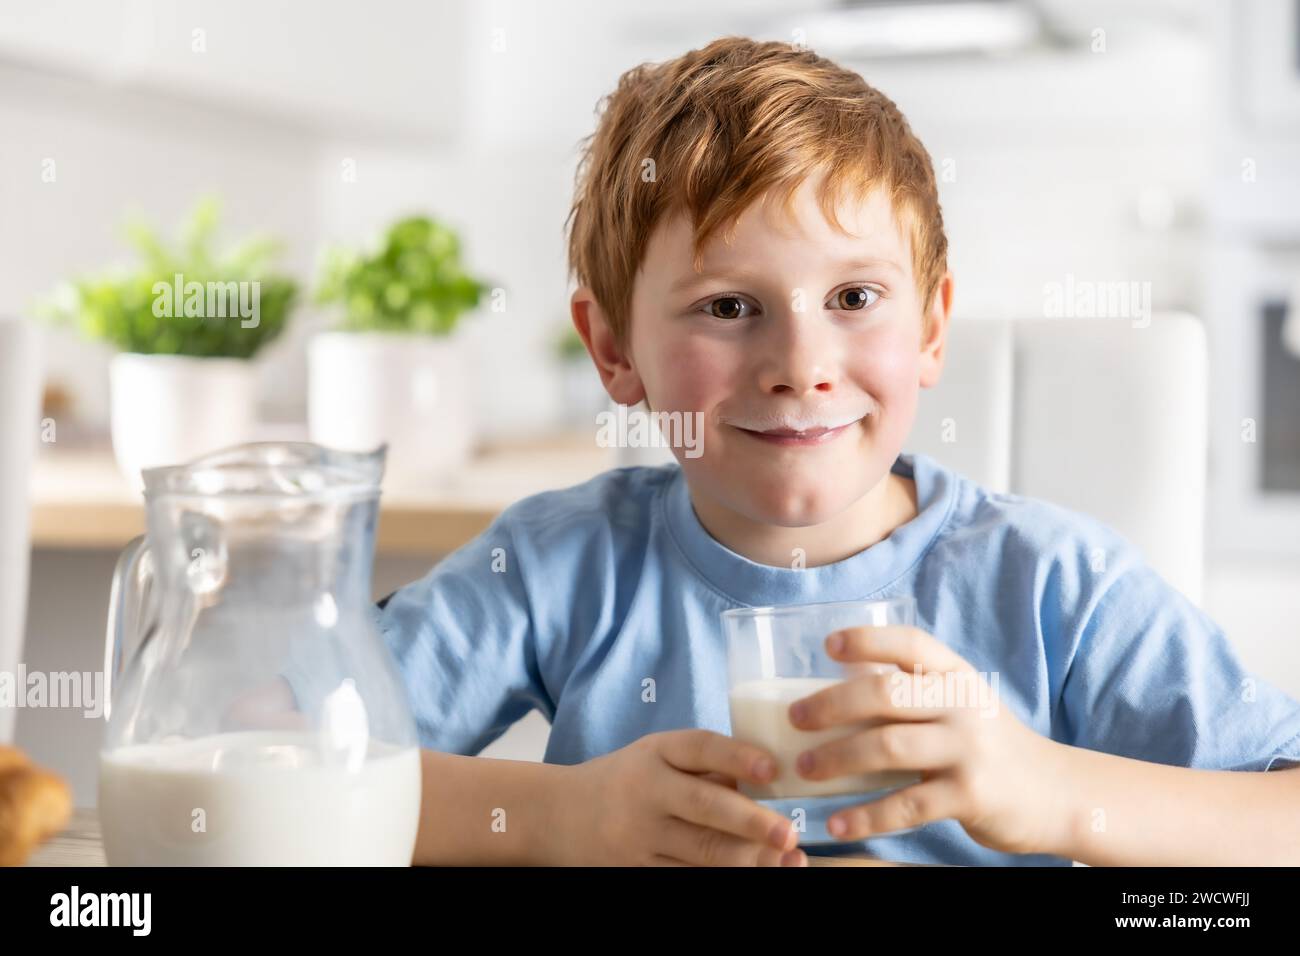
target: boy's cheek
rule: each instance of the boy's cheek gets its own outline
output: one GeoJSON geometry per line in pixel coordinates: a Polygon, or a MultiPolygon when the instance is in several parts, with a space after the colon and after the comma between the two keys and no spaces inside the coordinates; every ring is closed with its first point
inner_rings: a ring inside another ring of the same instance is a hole
{"type": "Polygon", "coordinates": [[[655,366],[653,374],[647,375],[643,372],[646,389],[655,408],[684,411],[707,411],[733,394],[734,370],[728,363],[707,355],[685,351],[665,356],[663,361],[655,366]]]}
{"type": "Polygon", "coordinates": [[[881,334],[865,338],[852,349],[853,359],[849,375],[862,389],[882,401],[891,404],[901,401],[905,404],[909,398],[914,402],[919,385],[920,365],[919,347],[909,337],[899,333],[881,334]]]}

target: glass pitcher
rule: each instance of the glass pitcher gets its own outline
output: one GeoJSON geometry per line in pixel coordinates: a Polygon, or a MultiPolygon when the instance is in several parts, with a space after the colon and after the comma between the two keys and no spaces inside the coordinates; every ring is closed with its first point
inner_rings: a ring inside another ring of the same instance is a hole
{"type": "Polygon", "coordinates": [[[375,529],[386,445],[368,453],[339,452],[308,443],[259,442],[221,450],[185,465],[144,470],[147,535],[131,542],[118,561],[112,584],[105,661],[107,723],[99,770],[99,811],[109,865],[409,865],[418,827],[421,786],[416,728],[396,666],[382,640],[370,594],[375,529]]]}

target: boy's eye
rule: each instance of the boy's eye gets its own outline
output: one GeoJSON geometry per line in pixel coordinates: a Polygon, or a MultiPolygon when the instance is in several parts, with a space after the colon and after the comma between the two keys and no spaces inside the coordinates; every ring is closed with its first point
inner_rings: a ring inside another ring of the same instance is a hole
{"type": "Polygon", "coordinates": [[[713,299],[709,304],[710,311],[713,316],[724,319],[736,319],[745,317],[748,313],[742,314],[742,310],[749,305],[739,297],[727,295],[713,299]]]}
{"type": "Polygon", "coordinates": [[[880,296],[876,291],[868,287],[850,287],[836,293],[833,299],[834,307],[849,311],[861,310],[873,304],[880,296]]]}

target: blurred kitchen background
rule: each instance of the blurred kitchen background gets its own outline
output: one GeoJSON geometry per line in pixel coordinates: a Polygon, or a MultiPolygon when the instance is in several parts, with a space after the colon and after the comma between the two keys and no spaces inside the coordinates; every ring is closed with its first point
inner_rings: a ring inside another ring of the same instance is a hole
{"type": "MultiPolygon", "coordinates": [[[[589,420],[602,399],[591,365],[564,359],[568,303],[564,235],[579,141],[592,131],[597,101],[635,63],[670,58],[727,33],[798,42],[859,71],[898,103],[935,159],[956,281],[955,323],[1044,315],[1044,286],[1071,277],[1149,283],[1153,310],[1186,312],[1203,322],[1210,341],[1206,566],[1202,605],[1222,624],[1251,666],[1300,697],[1300,114],[1300,3],[1293,0],[990,0],[986,2],[866,2],[791,0],[473,2],[226,0],[0,0],[0,314],[35,321],[38,303],[68,280],[133,260],[121,224],[135,213],[170,236],[203,196],[220,196],[219,240],[269,232],[285,243],[276,267],[301,286],[285,332],[253,358],[260,433],[298,435],[308,418],[308,343],[340,310],[312,301],[324,249],[365,248],[406,215],[428,215],[458,236],[463,267],[486,291],[455,328],[473,418],[472,455],[489,460],[470,481],[410,490],[412,531],[381,536],[376,595],[416,578],[517,488],[573,483],[615,461],[592,452],[589,420]],[[1260,424],[1259,440],[1243,436],[1245,419],[1260,424]]],[[[136,513],[107,453],[111,346],[40,321],[45,409],[59,436],[41,443],[33,469],[32,556],[22,659],[30,671],[99,670],[110,573],[136,513]]],[[[22,709],[8,729],[20,746],[73,780],[79,806],[94,804],[94,758],[102,725],[73,711],[22,709]]],[[[488,752],[537,757],[546,725],[535,713],[488,752]]]]}

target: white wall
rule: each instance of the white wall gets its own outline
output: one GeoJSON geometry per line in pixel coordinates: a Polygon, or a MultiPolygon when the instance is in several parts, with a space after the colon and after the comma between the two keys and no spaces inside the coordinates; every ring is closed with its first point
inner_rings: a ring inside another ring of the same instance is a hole
{"type": "MultiPolygon", "coordinates": [[[[68,277],[133,262],[120,232],[125,212],[133,209],[171,233],[200,193],[213,190],[225,197],[225,224],[232,236],[265,229],[283,236],[316,235],[318,210],[311,168],[317,150],[313,136],[230,111],[196,110],[189,104],[159,96],[107,90],[80,79],[0,65],[0,251],[0,312],[30,316],[34,302],[68,277]],[[50,160],[55,181],[42,181],[50,160]]],[[[78,414],[100,424],[107,418],[106,347],[61,333],[52,336],[47,352],[50,375],[76,390],[78,414]]],[[[288,248],[283,265],[298,274],[307,266],[309,248],[297,242],[288,248]]],[[[287,400],[280,377],[272,373],[263,379],[270,402],[287,400]]]]}
{"type": "MultiPolygon", "coordinates": [[[[725,4],[688,18],[695,6],[676,0],[647,9],[571,0],[543,5],[514,0],[413,5],[387,0],[373,16],[357,17],[347,3],[314,4],[312,16],[271,16],[280,5],[229,3],[94,5],[95,15],[70,17],[82,4],[13,3],[0,17],[0,310],[21,313],[60,279],[128,256],[115,231],[125,209],[134,206],[170,228],[201,189],[227,195],[229,234],[266,227],[289,241],[288,266],[308,284],[322,240],[361,242],[402,211],[428,209],[460,228],[471,268],[506,289],[506,313],[482,312],[464,327],[475,357],[475,383],[487,434],[535,431],[560,417],[548,344],[568,314],[563,233],[579,139],[591,131],[597,101],[635,62],[666,58],[727,32],[765,32],[791,4],[725,4]],[[39,181],[46,157],[57,161],[58,182],[39,181]],[[191,52],[193,28],[205,29],[206,52],[191,52]],[[339,176],[345,158],[356,163],[355,183],[339,176]]],[[[956,176],[940,184],[957,282],[957,318],[1042,314],[1043,283],[1077,279],[1150,281],[1155,307],[1199,311],[1198,220],[1210,138],[1199,111],[1206,97],[1208,37],[1173,19],[1158,31],[1110,9],[1105,54],[1077,48],[1009,56],[851,63],[899,103],[938,162],[956,176]],[[1172,209],[1172,223],[1143,222],[1142,209],[1172,209]]],[[[268,415],[298,416],[303,399],[302,340],[322,315],[304,307],[298,327],[261,362],[268,415]]],[[[105,418],[104,349],[64,339],[55,344],[53,369],[82,394],[81,410],[96,423],[105,418]]]]}

